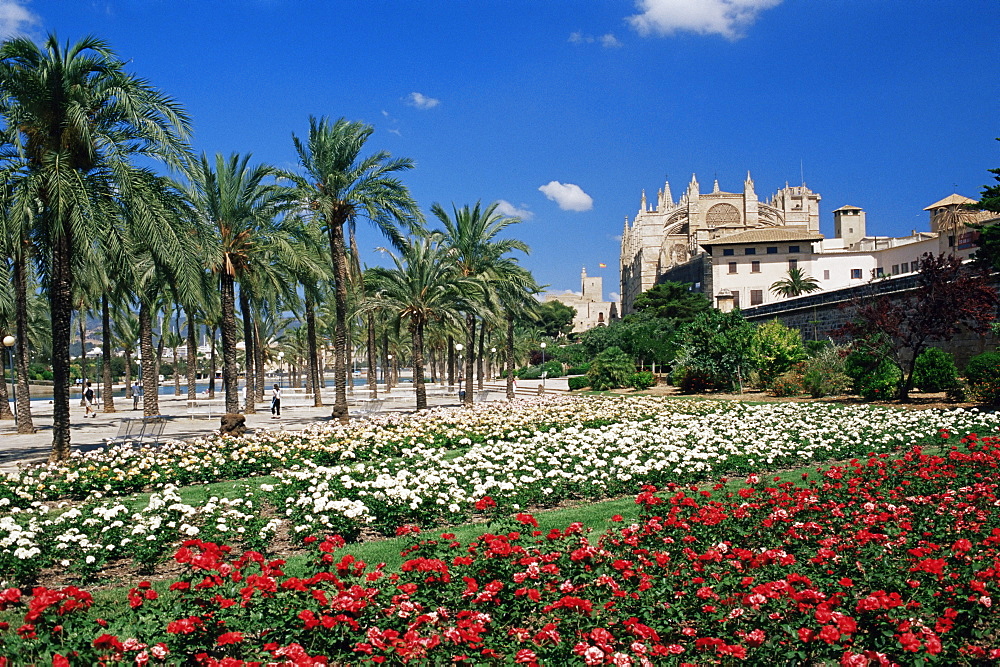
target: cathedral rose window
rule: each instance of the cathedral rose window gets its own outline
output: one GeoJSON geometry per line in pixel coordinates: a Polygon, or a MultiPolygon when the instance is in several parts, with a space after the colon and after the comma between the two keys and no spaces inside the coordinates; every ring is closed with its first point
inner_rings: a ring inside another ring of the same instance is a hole
{"type": "Polygon", "coordinates": [[[735,224],[737,225],[741,223],[741,217],[738,209],[733,205],[726,203],[720,203],[711,207],[706,214],[706,224],[710,227],[727,226],[735,224]]]}

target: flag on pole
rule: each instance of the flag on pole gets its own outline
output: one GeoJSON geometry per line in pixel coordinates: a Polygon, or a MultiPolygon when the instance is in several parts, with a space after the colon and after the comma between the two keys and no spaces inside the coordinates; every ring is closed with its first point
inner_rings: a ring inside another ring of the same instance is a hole
{"type": "Polygon", "coordinates": [[[606,268],[607,266],[607,265],[603,263],[599,263],[599,268],[606,268]]]}

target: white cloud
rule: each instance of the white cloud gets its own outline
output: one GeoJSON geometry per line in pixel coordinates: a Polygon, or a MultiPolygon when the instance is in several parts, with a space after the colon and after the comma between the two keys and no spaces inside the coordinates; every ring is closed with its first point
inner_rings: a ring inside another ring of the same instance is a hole
{"type": "Polygon", "coordinates": [[[623,45],[614,34],[609,33],[596,37],[577,31],[570,34],[568,41],[575,44],[589,44],[597,42],[606,48],[619,48],[623,45]]]}
{"type": "Polygon", "coordinates": [[[412,92],[406,99],[408,104],[418,109],[424,110],[434,108],[440,104],[440,100],[435,98],[428,97],[418,92],[412,92]]]}
{"type": "Polygon", "coordinates": [[[591,210],[593,206],[593,199],[577,185],[568,183],[564,184],[557,181],[552,181],[547,184],[539,187],[539,191],[543,192],[549,200],[555,201],[560,209],[580,212],[591,210]]]}
{"type": "Polygon", "coordinates": [[[24,35],[30,32],[32,28],[41,24],[41,18],[26,8],[23,0],[0,0],[0,39],[24,35]]]}
{"type": "Polygon", "coordinates": [[[616,302],[620,302],[620,294],[616,292],[609,292],[608,295],[609,301],[616,302]]]}
{"type": "Polygon", "coordinates": [[[519,218],[523,221],[529,220],[534,216],[533,212],[527,209],[525,205],[520,208],[505,200],[501,199],[496,202],[497,206],[496,210],[500,215],[519,218]]]}
{"type": "Polygon", "coordinates": [[[778,5],[783,0],[636,0],[636,6],[642,13],[628,17],[628,21],[643,37],[651,34],[668,35],[678,32],[692,32],[700,34],[718,34],[730,40],[740,39],[743,30],[753,24],[760,12],[778,5]]]}

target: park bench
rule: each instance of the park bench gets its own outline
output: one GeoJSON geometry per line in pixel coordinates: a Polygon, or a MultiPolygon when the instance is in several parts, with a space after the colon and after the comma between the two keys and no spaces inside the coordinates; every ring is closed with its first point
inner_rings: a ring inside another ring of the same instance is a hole
{"type": "Polygon", "coordinates": [[[121,444],[140,447],[144,445],[153,446],[160,444],[163,438],[163,433],[167,419],[165,415],[156,415],[133,418],[123,417],[119,425],[119,430],[117,436],[106,440],[106,444],[111,445],[121,444]]]}
{"type": "Polygon", "coordinates": [[[187,401],[187,413],[193,418],[200,416],[204,416],[209,418],[226,413],[225,404],[225,399],[221,398],[211,399],[205,398],[203,399],[191,399],[187,401]]]}

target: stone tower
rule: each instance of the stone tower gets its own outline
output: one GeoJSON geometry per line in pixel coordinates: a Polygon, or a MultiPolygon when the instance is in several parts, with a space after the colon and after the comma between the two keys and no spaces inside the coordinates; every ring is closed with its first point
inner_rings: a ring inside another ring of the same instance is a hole
{"type": "Polygon", "coordinates": [[[856,206],[845,205],[833,211],[835,236],[837,238],[843,239],[845,248],[850,249],[856,246],[866,235],[866,216],[864,210],[856,206]]]}

